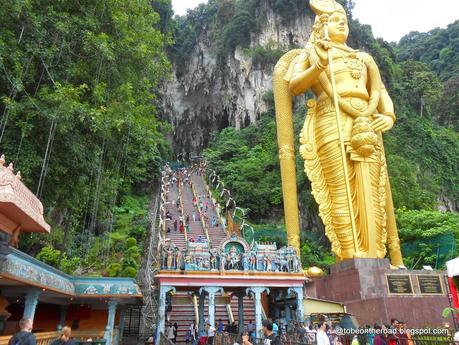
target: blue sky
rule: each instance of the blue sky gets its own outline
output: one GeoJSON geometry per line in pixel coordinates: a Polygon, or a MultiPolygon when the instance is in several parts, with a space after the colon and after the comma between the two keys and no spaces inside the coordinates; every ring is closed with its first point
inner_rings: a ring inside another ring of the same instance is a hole
{"type": "MultiPolygon", "coordinates": [[[[411,31],[428,31],[436,27],[443,27],[459,18],[459,0],[354,0],[356,6],[354,10],[354,16],[361,22],[372,26],[374,35],[389,41],[397,41],[403,36],[411,31]]],[[[188,8],[193,8],[207,0],[172,0],[175,13],[181,15],[185,14],[188,8]]]]}

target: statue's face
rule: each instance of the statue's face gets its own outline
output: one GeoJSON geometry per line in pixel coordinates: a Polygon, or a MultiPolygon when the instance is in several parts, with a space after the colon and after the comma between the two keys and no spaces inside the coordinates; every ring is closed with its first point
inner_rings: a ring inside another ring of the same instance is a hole
{"type": "Polygon", "coordinates": [[[347,18],[345,14],[339,12],[335,12],[330,16],[328,26],[328,31],[330,39],[334,42],[341,43],[345,43],[349,34],[349,30],[347,18]]]}

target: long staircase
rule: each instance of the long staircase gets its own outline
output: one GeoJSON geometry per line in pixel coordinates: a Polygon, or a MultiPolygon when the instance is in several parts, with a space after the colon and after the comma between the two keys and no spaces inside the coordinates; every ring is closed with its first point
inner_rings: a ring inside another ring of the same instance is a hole
{"type": "Polygon", "coordinates": [[[202,176],[197,174],[193,174],[192,178],[195,188],[197,194],[199,195],[204,206],[203,211],[208,220],[208,227],[209,237],[213,247],[219,247],[222,242],[226,239],[227,235],[223,228],[222,224],[220,224],[220,220],[214,205],[207,190],[205,182],[202,176]],[[216,226],[212,226],[212,221],[213,217],[217,222],[216,226]]]}
{"type": "Polygon", "coordinates": [[[183,201],[184,205],[184,209],[185,215],[189,216],[189,221],[188,226],[189,224],[188,237],[189,239],[193,238],[196,242],[199,237],[206,238],[206,234],[204,229],[202,225],[202,222],[197,220],[198,218],[194,221],[192,217],[193,213],[197,216],[198,212],[197,208],[193,204],[193,197],[194,197],[192,189],[188,183],[184,185],[183,201]]]}
{"type": "Polygon", "coordinates": [[[179,189],[176,183],[170,183],[169,190],[167,200],[169,201],[166,210],[169,211],[172,217],[172,220],[166,220],[166,239],[168,239],[173,243],[181,250],[185,250],[186,246],[185,235],[179,231],[179,222],[180,216],[179,209],[176,204],[179,197],[179,189]],[[174,230],[174,221],[177,221],[177,228],[178,229],[174,230]]]}
{"type": "MultiPolygon", "coordinates": [[[[218,214],[207,190],[204,178],[193,171],[191,178],[195,191],[194,195],[193,189],[189,184],[184,182],[182,186],[182,191],[183,209],[184,213],[182,218],[185,222],[188,217],[188,230],[187,234],[188,240],[193,239],[197,241],[199,237],[207,238],[206,230],[204,228],[202,219],[199,219],[199,201],[197,205],[193,205],[193,197],[201,202],[203,206],[201,214],[207,218],[206,224],[208,229],[208,233],[212,248],[218,248],[222,242],[226,239],[227,235],[220,221],[218,214]],[[212,219],[216,220],[216,225],[212,225],[212,219]],[[193,213],[197,216],[193,222],[193,213]]],[[[186,250],[186,241],[185,234],[179,231],[180,210],[181,204],[177,209],[177,201],[179,198],[179,187],[177,183],[170,183],[167,200],[170,202],[167,205],[166,210],[172,215],[172,220],[167,220],[166,225],[166,238],[176,245],[181,250],[186,250]],[[174,221],[177,220],[177,230],[174,230],[174,221]]]]}

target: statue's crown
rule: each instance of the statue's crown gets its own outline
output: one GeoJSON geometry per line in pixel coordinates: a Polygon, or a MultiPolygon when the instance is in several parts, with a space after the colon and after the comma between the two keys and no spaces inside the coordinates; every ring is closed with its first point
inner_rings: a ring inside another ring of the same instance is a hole
{"type": "Polygon", "coordinates": [[[319,16],[323,14],[331,14],[336,12],[340,12],[345,14],[345,11],[342,5],[338,3],[334,0],[310,0],[310,6],[317,16],[319,16]]]}

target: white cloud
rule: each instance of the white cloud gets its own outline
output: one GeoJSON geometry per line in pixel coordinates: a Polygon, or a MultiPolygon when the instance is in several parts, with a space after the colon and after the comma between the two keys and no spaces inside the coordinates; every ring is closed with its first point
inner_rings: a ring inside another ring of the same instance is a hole
{"type": "MultiPolygon", "coordinates": [[[[354,0],[356,4],[354,11],[354,17],[358,19],[362,23],[371,25],[375,36],[384,38],[389,41],[396,41],[405,35],[412,31],[419,31],[423,32],[428,31],[436,27],[445,27],[459,18],[459,0],[354,0]]],[[[181,15],[186,14],[186,9],[196,7],[198,4],[206,2],[206,0],[172,0],[173,7],[176,14],[181,15]]]]}
{"type": "Polygon", "coordinates": [[[459,0],[399,0],[355,0],[356,5],[353,12],[355,18],[359,19],[361,23],[372,25],[373,34],[377,37],[381,37],[389,41],[397,41],[402,37],[412,31],[426,32],[437,27],[445,27],[459,18],[459,0]]]}
{"type": "Polygon", "coordinates": [[[194,8],[200,4],[208,1],[204,0],[172,0],[173,9],[174,9],[176,15],[182,15],[186,14],[186,10],[190,8],[194,8]]]}

